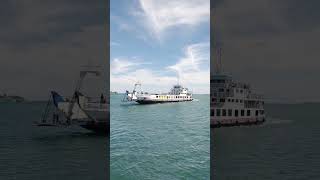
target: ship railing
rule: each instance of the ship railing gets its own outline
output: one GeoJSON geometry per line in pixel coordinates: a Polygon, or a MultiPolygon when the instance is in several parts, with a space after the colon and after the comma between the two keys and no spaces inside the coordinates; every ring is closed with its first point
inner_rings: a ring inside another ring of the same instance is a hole
{"type": "Polygon", "coordinates": [[[217,102],[212,102],[209,104],[213,107],[218,107],[218,108],[223,106],[224,104],[225,103],[217,102]]]}
{"type": "Polygon", "coordinates": [[[214,92],[212,93],[213,97],[232,97],[235,95],[231,92],[214,92]]]}
{"type": "Polygon", "coordinates": [[[229,85],[226,83],[213,83],[210,85],[214,88],[225,88],[229,85]]]}
{"type": "Polygon", "coordinates": [[[249,99],[263,99],[263,96],[258,94],[248,94],[247,97],[249,99]]]}
{"type": "Polygon", "coordinates": [[[258,109],[263,108],[263,105],[261,104],[249,105],[245,104],[244,107],[245,108],[254,108],[258,109]]]}
{"type": "Polygon", "coordinates": [[[238,82],[236,83],[235,81],[233,84],[232,82],[232,87],[237,88],[250,89],[250,85],[248,84],[238,82]]]}

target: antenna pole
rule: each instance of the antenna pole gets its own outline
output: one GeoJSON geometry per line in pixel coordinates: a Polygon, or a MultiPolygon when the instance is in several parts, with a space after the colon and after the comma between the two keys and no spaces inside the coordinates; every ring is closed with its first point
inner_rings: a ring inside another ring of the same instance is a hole
{"type": "Polygon", "coordinates": [[[222,69],[222,48],[219,48],[219,73],[221,73],[222,69]]]}
{"type": "Polygon", "coordinates": [[[221,59],[222,55],[222,49],[219,47],[217,50],[217,56],[216,69],[216,73],[219,74],[221,73],[222,67],[222,63],[221,59]]]}

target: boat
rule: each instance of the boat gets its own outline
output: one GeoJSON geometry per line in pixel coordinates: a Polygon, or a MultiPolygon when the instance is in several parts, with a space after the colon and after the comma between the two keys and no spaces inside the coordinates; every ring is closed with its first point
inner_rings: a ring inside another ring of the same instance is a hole
{"type": "Polygon", "coordinates": [[[119,93],[116,91],[110,91],[110,94],[113,95],[117,95],[119,93]]]}
{"type": "Polygon", "coordinates": [[[151,104],[160,103],[179,102],[191,101],[193,100],[192,93],[191,91],[179,84],[173,86],[173,87],[169,93],[154,94],[150,94],[141,90],[141,84],[142,83],[139,82],[135,83],[134,88],[132,92],[126,91],[125,96],[123,100],[125,102],[132,101],[136,102],[140,104],[151,104]]]}
{"type": "Polygon", "coordinates": [[[13,102],[17,103],[24,102],[25,100],[24,98],[20,96],[8,95],[6,93],[2,93],[4,94],[0,95],[0,102],[7,102],[5,103],[9,102],[13,102]]]}
{"type": "Polygon", "coordinates": [[[39,126],[66,126],[77,125],[83,128],[93,131],[97,133],[101,133],[105,134],[109,132],[110,125],[109,116],[109,108],[107,99],[106,92],[97,97],[89,97],[83,94],[81,91],[82,84],[84,79],[88,74],[92,74],[96,76],[100,76],[101,72],[97,71],[90,70],[80,71],[80,78],[73,94],[72,98],[66,98],[62,96],[56,91],[52,91],[44,113],[40,122],[36,123],[39,126]],[[51,107],[51,105],[53,105],[53,111],[51,107]]]}
{"type": "Polygon", "coordinates": [[[262,95],[254,93],[252,89],[249,84],[235,81],[231,76],[226,74],[222,72],[221,57],[221,48],[219,48],[217,61],[214,72],[210,82],[211,86],[211,105],[210,126],[214,128],[219,127],[260,124],[265,122],[264,99],[262,95]]]}

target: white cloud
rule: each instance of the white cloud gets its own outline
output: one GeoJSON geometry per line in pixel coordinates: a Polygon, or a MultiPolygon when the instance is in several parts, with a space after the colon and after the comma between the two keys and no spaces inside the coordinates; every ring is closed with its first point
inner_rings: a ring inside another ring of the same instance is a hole
{"type": "Polygon", "coordinates": [[[185,56],[180,59],[177,63],[171,66],[169,66],[166,68],[176,72],[182,84],[194,87],[202,88],[206,89],[203,91],[209,91],[210,75],[210,44],[208,43],[196,43],[198,44],[193,44],[186,47],[184,52],[185,56]]]}
{"type": "Polygon", "coordinates": [[[179,26],[183,25],[188,26],[194,26],[207,21],[210,19],[210,0],[138,0],[141,7],[142,11],[141,13],[145,20],[145,24],[150,31],[159,38],[161,36],[162,32],[170,28],[179,26]]]}
{"type": "Polygon", "coordinates": [[[183,78],[183,75],[191,71],[200,71],[200,66],[207,63],[208,64],[210,57],[209,53],[210,49],[209,50],[210,46],[209,43],[197,43],[199,44],[194,44],[190,45],[185,48],[185,57],[183,57],[179,60],[177,64],[167,67],[169,69],[176,71],[180,77],[181,78],[183,78]]]}
{"type": "Polygon", "coordinates": [[[110,46],[119,46],[120,44],[121,43],[110,41],[110,46]]]}
{"type": "Polygon", "coordinates": [[[146,63],[137,61],[134,57],[133,60],[129,60],[121,58],[115,58],[111,63],[111,74],[120,74],[127,73],[129,71],[134,69],[143,64],[148,64],[146,63]]]}
{"type": "Polygon", "coordinates": [[[135,82],[139,81],[143,84],[144,89],[150,92],[167,92],[173,85],[177,83],[177,75],[170,75],[169,72],[178,72],[180,79],[180,83],[185,86],[190,88],[196,93],[209,93],[210,74],[209,55],[209,43],[199,43],[190,45],[184,48],[184,56],[179,59],[176,64],[167,67],[163,67],[163,69],[159,71],[155,71],[143,66],[147,63],[139,62],[132,60],[124,60],[117,58],[112,61],[111,66],[111,76],[110,80],[111,84],[111,90],[116,91],[124,92],[126,90],[130,90],[135,82]]]}

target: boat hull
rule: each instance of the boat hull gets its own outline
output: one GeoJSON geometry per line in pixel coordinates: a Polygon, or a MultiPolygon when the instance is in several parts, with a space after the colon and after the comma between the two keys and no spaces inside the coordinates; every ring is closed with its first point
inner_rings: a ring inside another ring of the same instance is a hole
{"type": "Polygon", "coordinates": [[[260,117],[258,118],[248,118],[230,119],[220,120],[216,120],[212,118],[211,119],[210,127],[213,128],[226,127],[239,126],[256,125],[262,124],[266,121],[265,117],[260,117]]]}
{"type": "Polygon", "coordinates": [[[90,121],[84,124],[80,125],[81,127],[94,132],[100,134],[104,134],[106,135],[110,133],[110,125],[108,121],[100,121],[98,122],[94,121],[90,121]]]}
{"type": "Polygon", "coordinates": [[[191,101],[194,99],[190,99],[188,100],[173,101],[165,101],[161,100],[163,101],[151,100],[137,100],[136,102],[140,104],[156,104],[163,103],[167,103],[182,102],[191,101]]]}

